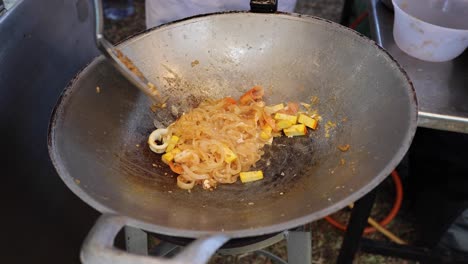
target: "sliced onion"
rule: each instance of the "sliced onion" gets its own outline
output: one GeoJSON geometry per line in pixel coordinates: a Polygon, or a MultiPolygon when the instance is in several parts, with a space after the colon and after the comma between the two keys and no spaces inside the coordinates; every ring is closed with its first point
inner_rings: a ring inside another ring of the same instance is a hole
{"type": "Polygon", "coordinates": [[[206,174],[197,174],[193,172],[184,164],[181,165],[186,175],[187,176],[194,180],[203,180],[208,178],[210,177],[206,174]]]}
{"type": "Polygon", "coordinates": [[[241,167],[240,163],[238,159],[234,160],[230,165],[229,163],[228,171],[231,175],[235,175],[241,172],[241,167]]]}
{"type": "Polygon", "coordinates": [[[200,157],[195,153],[191,150],[185,150],[181,152],[177,154],[176,154],[174,158],[175,162],[181,163],[185,163],[196,164],[200,163],[200,157]]]}
{"type": "Polygon", "coordinates": [[[162,143],[164,144],[160,144],[160,145],[155,142],[160,141],[164,140],[163,139],[163,136],[168,134],[168,129],[155,129],[150,135],[148,139],[148,144],[150,148],[153,152],[161,154],[162,153],[164,153],[168,145],[167,141],[162,143]]]}
{"type": "Polygon", "coordinates": [[[191,180],[187,180],[181,175],[180,174],[177,178],[177,185],[179,188],[188,190],[193,188],[195,184],[195,181],[191,180]]]}

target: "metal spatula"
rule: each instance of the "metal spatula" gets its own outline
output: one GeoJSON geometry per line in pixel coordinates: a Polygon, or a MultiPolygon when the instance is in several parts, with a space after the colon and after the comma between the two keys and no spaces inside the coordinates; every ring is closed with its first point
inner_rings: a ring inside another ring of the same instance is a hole
{"type": "Polygon", "coordinates": [[[151,98],[157,106],[163,104],[164,100],[154,84],[149,81],[133,62],[118,49],[112,45],[109,41],[105,39],[103,32],[104,26],[104,21],[102,4],[101,0],[94,0],[95,18],[95,23],[96,43],[98,48],[112,63],[119,72],[127,79],[139,89],[151,98]]]}

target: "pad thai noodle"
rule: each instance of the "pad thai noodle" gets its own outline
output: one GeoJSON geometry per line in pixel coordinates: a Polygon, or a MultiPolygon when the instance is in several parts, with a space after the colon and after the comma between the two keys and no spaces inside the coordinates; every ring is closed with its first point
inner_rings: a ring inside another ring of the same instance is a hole
{"type": "Polygon", "coordinates": [[[307,134],[307,127],[315,129],[318,121],[312,117],[297,112],[300,104],[292,103],[266,106],[263,100],[264,89],[256,85],[237,100],[230,97],[217,100],[208,100],[203,102],[197,107],[186,113],[166,128],[160,128],[153,131],[149,137],[148,142],[150,148],[153,152],[161,154],[162,161],[168,165],[177,176],[177,186],[183,189],[191,189],[197,184],[202,185],[204,189],[213,189],[219,184],[235,183],[240,176],[242,182],[254,181],[263,178],[263,171],[249,171],[264,154],[263,147],[267,144],[271,144],[275,136],[281,136],[282,132],[287,136],[298,136],[307,134]]]}

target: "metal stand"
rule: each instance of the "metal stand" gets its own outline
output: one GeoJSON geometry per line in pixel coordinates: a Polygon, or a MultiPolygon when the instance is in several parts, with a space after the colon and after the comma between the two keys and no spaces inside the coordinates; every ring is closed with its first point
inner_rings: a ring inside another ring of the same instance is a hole
{"type": "Polygon", "coordinates": [[[312,249],[311,236],[311,232],[299,231],[292,231],[288,232],[286,237],[287,241],[288,263],[291,264],[312,263],[312,249]]]}
{"type": "Polygon", "coordinates": [[[359,248],[359,246],[364,229],[367,224],[367,219],[369,218],[371,210],[375,200],[376,194],[376,190],[374,189],[362,198],[356,202],[351,214],[349,222],[347,231],[345,234],[341,249],[337,261],[338,264],[343,264],[352,263],[355,255],[359,248]]]}
{"type": "Polygon", "coordinates": [[[381,255],[398,257],[413,260],[417,260],[423,263],[444,263],[444,261],[436,256],[431,256],[430,250],[423,248],[416,247],[405,245],[400,245],[392,243],[380,241],[373,240],[362,238],[361,243],[361,249],[365,252],[373,254],[377,254],[381,255]]]}
{"type": "Polygon", "coordinates": [[[126,226],[124,229],[125,233],[125,239],[126,249],[128,252],[137,254],[142,255],[148,255],[148,237],[146,233],[146,232],[136,228],[126,226]]]}
{"type": "Polygon", "coordinates": [[[431,248],[414,246],[410,245],[398,245],[398,244],[379,241],[368,239],[363,238],[361,241],[361,250],[368,253],[394,257],[418,261],[421,263],[430,264],[437,264],[448,263],[452,264],[459,263],[468,263],[468,256],[465,254],[455,254],[452,252],[436,248],[431,248]]]}
{"type": "Polygon", "coordinates": [[[367,225],[367,220],[369,216],[376,197],[376,188],[356,202],[351,214],[348,226],[337,261],[338,264],[352,264],[358,249],[373,254],[378,254],[387,256],[391,256],[419,261],[423,263],[467,263],[466,259],[453,257],[454,256],[444,256],[434,250],[430,250],[424,247],[419,247],[407,245],[400,245],[393,243],[385,242],[362,238],[362,236],[364,229],[367,225]]]}
{"type": "MultiPolygon", "coordinates": [[[[275,236],[251,245],[243,246],[238,248],[220,249],[218,252],[219,254],[233,256],[238,255],[240,256],[250,252],[268,257],[274,264],[307,264],[312,263],[312,251],[311,232],[303,230],[304,231],[286,231],[275,236]],[[284,240],[285,238],[287,242],[288,262],[275,255],[270,252],[262,249],[284,240]]],[[[141,230],[129,227],[125,227],[126,247],[129,252],[142,255],[151,255],[163,257],[170,257],[179,251],[181,247],[170,243],[163,241],[157,246],[148,251],[148,237],[147,233],[141,230]]]]}
{"type": "Polygon", "coordinates": [[[455,254],[438,249],[435,247],[421,247],[409,245],[400,245],[393,243],[386,242],[362,238],[362,235],[375,200],[376,193],[375,189],[356,202],[351,214],[348,226],[337,261],[338,264],[351,264],[357,251],[361,250],[368,253],[414,260],[424,263],[438,264],[443,263],[468,263],[468,257],[464,254],[455,254]]]}

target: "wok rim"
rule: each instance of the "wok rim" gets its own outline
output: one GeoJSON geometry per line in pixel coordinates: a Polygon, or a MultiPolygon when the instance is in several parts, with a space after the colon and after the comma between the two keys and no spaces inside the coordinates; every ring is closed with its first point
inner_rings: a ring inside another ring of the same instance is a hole
{"type": "Polygon", "coordinates": [[[409,128],[403,138],[400,149],[396,152],[386,165],[374,178],[362,187],[343,199],[330,206],[301,217],[266,226],[234,230],[225,230],[213,231],[176,228],[153,224],[120,214],[96,200],[75,183],[74,179],[67,170],[61,161],[61,158],[56,151],[55,144],[55,131],[56,125],[72,93],[74,85],[91,66],[105,59],[103,55],[97,56],[80,70],[68,83],[59,97],[51,115],[48,131],[48,149],[50,158],[59,176],[71,191],[87,204],[102,213],[122,216],[127,219],[127,225],[163,235],[191,238],[197,238],[218,233],[222,233],[232,238],[237,238],[257,236],[279,232],[303,225],[320,219],[341,209],[361,198],[375,188],[396,168],[408,150],[415,135],[418,117],[418,103],[414,86],[405,70],[401,66],[390,54],[373,40],[351,29],[329,20],[313,16],[293,13],[277,12],[272,14],[260,13],[252,13],[248,11],[230,11],[228,12],[220,12],[198,15],[171,22],[139,32],[122,41],[118,45],[125,45],[137,40],[150,32],[168,27],[186,21],[195,19],[221,15],[246,14],[270,16],[277,15],[298,19],[303,19],[328,23],[343,31],[355,36],[375,47],[385,54],[389,60],[390,64],[394,64],[399,72],[406,80],[410,104],[414,106],[410,109],[411,117],[409,128]]]}

